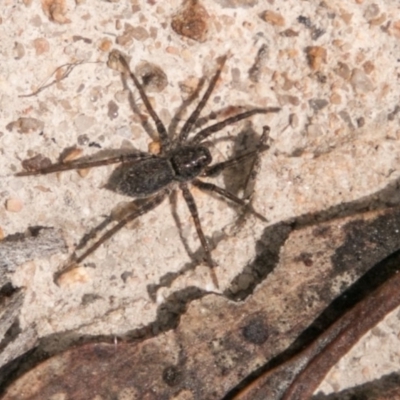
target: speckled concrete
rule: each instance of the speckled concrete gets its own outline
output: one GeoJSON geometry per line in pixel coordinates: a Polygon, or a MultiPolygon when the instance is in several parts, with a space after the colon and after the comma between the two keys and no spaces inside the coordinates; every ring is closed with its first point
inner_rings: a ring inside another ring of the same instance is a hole
{"type": "MultiPolygon", "coordinates": [[[[245,130],[261,133],[263,125],[271,125],[271,149],[263,154],[257,177],[253,205],[273,223],[373,194],[399,177],[399,118],[395,108],[399,102],[400,7],[397,0],[313,3],[293,1],[202,1],[207,28],[195,41],[179,35],[171,28],[171,18],[179,12],[181,4],[178,0],[164,2],[126,1],[105,2],[65,1],[65,9],[49,16],[39,2],[4,0],[0,11],[0,180],[0,228],[4,235],[24,231],[30,224],[62,228],[70,249],[88,229],[94,226],[118,204],[130,199],[103,189],[112,167],[92,169],[84,178],[75,172],[25,178],[14,177],[24,159],[40,154],[55,160],[66,147],[79,145],[86,156],[101,149],[136,148],[146,151],[151,140],[130,108],[118,74],[105,65],[110,48],[116,47],[130,56],[133,69],[143,60],[158,65],[167,76],[168,84],[160,93],[150,93],[151,102],[165,124],[169,124],[189,91],[202,76],[210,77],[217,67],[216,57],[229,53],[220,81],[202,115],[230,106],[281,106],[283,111],[275,115],[259,115],[228,128],[215,137],[234,137],[245,130]],[[75,67],[67,78],[32,97],[17,97],[38,90],[62,64],[84,61],[75,67]],[[24,130],[12,123],[22,117],[35,118],[40,124],[24,130]]],[[[181,270],[191,259],[183,244],[171,212],[171,206],[167,200],[159,207],[116,235],[86,261],[95,268],[85,268],[60,288],[53,283],[53,275],[66,258],[65,253],[27,263],[13,277],[14,284],[28,288],[21,316],[22,329],[35,323],[39,337],[67,330],[77,330],[83,334],[119,334],[154,320],[157,305],[148,298],[147,285],[159,283],[164,274],[181,270]],[[97,300],[83,305],[83,299],[94,293],[97,300]]],[[[255,255],[255,243],[267,225],[250,216],[239,231],[235,229],[237,213],[222,202],[193,190],[206,234],[219,244],[213,252],[221,291],[255,255]]],[[[400,325],[397,311],[369,334],[369,342],[362,343],[333,370],[321,388],[325,391],[338,390],[397,368],[390,358],[400,347],[397,336],[400,325]],[[375,358],[364,358],[366,365],[360,369],[359,357],[374,347],[380,350],[375,358]]],[[[214,290],[206,265],[201,265],[176,279],[170,287],[159,289],[157,303],[174,290],[191,285],[214,290]]],[[[177,213],[191,253],[200,248],[197,236],[184,202],[178,195],[177,213]]],[[[234,144],[224,141],[212,149],[215,160],[225,160],[232,151],[234,144]]],[[[222,176],[217,182],[224,185],[222,176]]]]}

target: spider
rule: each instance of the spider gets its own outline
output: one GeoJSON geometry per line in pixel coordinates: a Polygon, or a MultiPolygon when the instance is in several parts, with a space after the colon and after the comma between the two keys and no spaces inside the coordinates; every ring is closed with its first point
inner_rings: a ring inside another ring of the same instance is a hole
{"type": "MultiPolygon", "coordinates": [[[[200,177],[214,177],[224,170],[242,161],[256,156],[262,150],[258,149],[220,163],[212,164],[212,157],[205,140],[215,133],[236,122],[250,117],[256,114],[275,113],[279,111],[279,107],[254,108],[227,118],[220,122],[212,124],[189,137],[193,128],[208,100],[218,80],[227,58],[226,55],[219,58],[217,70],[211,79],[207,89],[195,109],[184,124],[176,138],[170,138],[164,125],[154,110],[146,94],[143,86],[131,70],[127,61],[119,51],[113,50],[109,55],[108,65],[122,73],[124,77],[131,78],[148,112],[156,126],[160,143],[160,152],[156,155],[146,152],[134,151],[129,153],[112,155],[98,159],[82,157],[72,161],[61,161],[41,168],[19,172],[16,176],[22,176],[46,174],[62,171],[82,169],[112,164],[121,164],[111,176],[119,175],[113,189],[117,192],[135,199],[130,204],[131,208],[117,218],[111,214],[81,239],[77,245],[66,266],[60,273],[72,268],[81,262],[128,223],[160,205],[170,193],[178,187],[181,191],[192,217],[208,265],[212,272],[214,284],[218,287],[214,270],[215,264],[201,225],[196,204],[189,188],[192,185],[206,192],[213,192],[228,202],[232,202],[242,207],[246,207],[257,217],[266,222],[266,219],[243,200],[228,191],[212,183],[203,181],[200,177]],[[105,232],[93,243],[88,245],[101,231],[105,232]],[[116,220],[118,221],[111,229],[109,225],[116,220]],[[84,251],[81,255],[77,255],[78,250],[84,251]]],[[[261,142],[265,141],[269,128],[264,126],[261,142]]]]}

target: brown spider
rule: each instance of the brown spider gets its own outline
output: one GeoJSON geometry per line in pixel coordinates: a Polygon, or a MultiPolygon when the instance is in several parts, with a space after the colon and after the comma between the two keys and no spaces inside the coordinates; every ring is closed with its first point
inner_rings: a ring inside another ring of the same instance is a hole
{"type": "MultiPolygon", "coordinates": [[[[164,125],[152,107],[142,85],[132,71],[122,54],[114,49],[110,54],[108,65],[132,79],[148,112],[155,123],[161,147],[159,155],[136,151],[125,154],[119,154],[99,159],[81,158],[71,161],[63,161],[30,171],[18,172],[17,176],[39,175],[68,170],[89,168],[118,163],[122,164],[114,172],[112,176],[118,176],[117,182],[111,185],[116,192],[135,198],[131,203],[132,208],[117,218],[117,222],[112,228],[106,229],[116,218],[111,215],[81,239],[67,265],[60,273],[80,263],[91,253],[128,223],[160,205],[174,188],[179,187],[190,211],[208,264],[211,270],[214,266],[209,247],[203,232],[194,199],[188,187],[192,185],[206,192],[214,192],[226,200],[248,208],[256,216],[266,222],[266,219],[243,200],[226,190],[209,182],[202,181],[199,177],[213,177],[223,170],[244,160],[257,156],[261,148],[223,162],[212,165],[212,157],[204,141],[214,133],[229,125],[257,114],[274,113],[280,111],[279,107],[255,108],[235,115],[205,128],[196,133],[189,139],[189,135],[201,112],[208,100],[222,71],[227,56],[220,57],[218,69],[211,80],[205,93],[195,109],[184,124],[177,138],[171,140],[164,125]],[[89,247],[88,242],[94,238],[99,231],[106,231],[89,247]],[[75,251],[88,247],[79,257],[75,251]]],[[[269,128],[265,126],[261,141],[265,140],[269,128]]],[[[213,282],[217,285],[215,275],[213,274],[213,282]]]]}

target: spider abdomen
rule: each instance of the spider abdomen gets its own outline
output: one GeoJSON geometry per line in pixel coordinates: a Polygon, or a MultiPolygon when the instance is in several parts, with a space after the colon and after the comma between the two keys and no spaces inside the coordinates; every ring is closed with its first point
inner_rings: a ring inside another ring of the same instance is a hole
{"type": "Polygon", "coordinates": [[[158,157],[153,158],[141,161],[130,166],[122,165],[113,172],[106,186],[107,189],[132,197],[142,198],[147,197],[158,192],[174,181],[175,173],[168,158],[158,157]]]}

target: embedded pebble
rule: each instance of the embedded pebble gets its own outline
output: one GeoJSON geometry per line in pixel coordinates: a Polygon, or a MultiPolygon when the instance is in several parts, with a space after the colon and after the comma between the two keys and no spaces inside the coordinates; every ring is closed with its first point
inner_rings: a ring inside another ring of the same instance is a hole
{"type": "Polygon", "coordinates": [[[82,149],[76,147],[72,147],[70,148],[69,148],[64,151],[63,152],[60,157],[62,162],[66,163],[74,160],[81,156],[82,152],[83,152],[82,149]]]}
{"type": "Polygon", "coordinates": [[[149,36],[149,34],[145,28],[138,26],[140,27],[134,27],[132,30],[132,37],[137,40],[139,41],[143,41],[147,39],[149,36]]]}
{"type": "Polygon", "coordinates": [[[6,126],[7,130],[11,131],[15,129],[20,133],[31,133],[35,131],[42,131],[44,127],[44,122],[32,117],[22,117],[17,120],[10,123],[6,126]]]}
{"type": "Polygon", "coordinates": [[[364,117],[361,117],[357,118],[357,126],[360,128],[364,126],[365,124],[365,119],[364,117]]]}
{"type": "Polygon", "coordinates": [[[184,36],[199,42],[205,42],[207,38],[208,24],[209,15],[206,10],[198,1],[190,0],[184,6],[173,18],[171,24],[172,29],[179,35],[184,36]]]}
{"type": "Polygon", "coordinates": [[[365,93],[373,90],[374,87],[372,82],[368,76],[362,70],[358,68],[354,68],[351,77],[350,82],[352,86],[355,91],[365,93]]]}
{"type": "Polygon", "coordinates": [[[325,99],[310,99],[309,102],[310,107],[315,111],[318,111],[324,108],[328,105],[328,101],[325,99]]]}
{"type": "Polygon", "coordinates": [[[351,118],[349,114],[346,110],[343,110],[339,112],[339,115],[342,119],[347,124],[349,128],[354,129],[354,124],[352,122],[351,118]]]}
{"type": "Polygon", "coordinates": [[[90,138],[86,134],[82,134],[78,136],[77,140],[79,145],[85,145],[89,143],[90,142],[90,138]]]}
{"type": "Polygon", "coordinates": [[[261,78],[262,73],[262,69],[266,62],[269,53],[269,49],[267,45],[263,44],[258,51],[256,59],[253,65],[249,70],[249,79],[254,82],[259,82],[261,78]]]}
{"type": "Polygon", "coordinates": [[[160,153],[161,149],[161,143],[158,141],[153,141],[149,143],[148,148],[149,153],[154,154],[156,155],[160,153]]]}
{"type": "Polygon", "coordinates": [[[128,100],[129,95],[129,91],[127,90],[120,90],[116,92],[114,96],[115,100],[120,103],[126,103],[128,100]]]}
{"type": "Polygon", "coordinates": [[[258,0],[214,0],[224,8],[249,8],[255,6],[258,2],[258,0]]]}
{"type": "Polygon", "coordinates": [[[13,50],[15,60],[19,60],[24,57],[25,53],[25,49],[24,45],[19,42],[15,42],[13,50]]]}
{"type": "Polygon", "coordinates": [[[36,55],[38,56],[48,52],[50,48],[50,44],[49,43],[46,39],[42,38],[38,38],[34,40],[33,41],[33,45],[35,49],[36,55]]]}
{"type": "Polygon", "coordinates": [[[321,69],[323,63],[326,63],[327,59],[327,50],[324,48],[320,46],[311,46],[306,49],[306,51],[309,64],[313,70],[317,70],[321,69]]]}
{"type": "Polygon", "coordinates": [[[143,84],[146,88],[146,92],[156,92],[156,93],[160,92],[167,86],[168,82],[167,76],[163,70],[159,66],[152,63],[146,62],[141,62],[135,69],[136,75],[141,77],[143,84]]]}
{"type": "Polygon", "coordinates": [[[118,112],[119,108],[119,106],[112,100],[111,99],[108,103],[108,110],[107,114],[111,121],[117,118],[119,114],[118,112]]]}
{"type": "Polygon", "coordinates": [[[369,74],[374,71],[375,67],[375,65],[370,61],[366,61],[363,65],[364,72],[367,74],[369,74]]]}
{"type": "Polygon", "coordinates": [[[299,124],[299,119],[297,115],[293,113],[289,115],[289,123],[292,128],[297,128],[299,124]]]}
{"type": "Polygon", "coordinates": [[[110,39],[106,38],[105,38],[103,39],[102,39],[98,47],[100,51],[107,52],[109,52],[111,49],[112,45],[112,41],[110,39]]]}
{"type": "Polygon", "coordinates": [[[260,16],[264,21],[271,24],[272,25],[276,26],[280,26],[280,27],[285,25],[285,21],[282,15],[278,13],[274,12],[270,10],[265,10],[267,11],[262,12],[260,16]]]}
{"type": "Polygon", "coordinates": [[[276,97],[278,98],[278,99],[281,104],[290,104],[294,106],[298,106],[300,104],[300,100],[297,96],[289,95],[280,95],[276,97]]]}
{"type": "Polygon", "coordinates": [[[350,78],[351,72],[349,67],[346,63],[340,62],[338,62],[337,66],[334,70],[335,73],[339,76],[346,80],[347,80],[350,78]]]}
{"type": "Polygon", "coordinates": [[[37,154],[37,155],[28,159],[22,161],[22,167],[27,171],[36,171],[40,169],[44,168],[50,165],[51,164],[51,160],[47,157],[45,157],[41,154],[37,154]]]}
{"type": "Polygon", "coordinates": [[[42,0],[42,8],[44,12],[50,21],[62,24],[70,23],[71,22],[66,16],[66,7],[65,0],[42,0]]]}
{"type": "Polygon", "coordinates": [[[367,6],[364,13],[364,17],[368,20],[370,20],[377,17],[379,14],[380,10],[378,5],[374,3],[367,6]]]}
{"type": "Polygon", "coordinates": [[[62,274],[57,280],[57,284],[61,287],[78,283],[85,283],[89,281],[90,279],[87,269],[83,267],[77,267],[73,269],[62,274]]]}
{"type": "Polygon", "coordinates": [[[88,130],[90,128],[97,122],[95,118],[94,117],[90,117],[83,114],[81,114],[74,119],[74,124],[77,130],[81,132],[84,131],[88,130]]]}
{"type": "Polygon", "coordinates": [[[7,210],[8,211],[12,212],[16,212],[16,213],[21,211],[23,207],[23,204],[21,200],[17,198],[10,198],[6,200],[5,206],[7,210]]]}
{"type": "Polygon", "coordinates": [[[332,95],[330,97],[330,103],[335,104],[341,104],[342,98],[341,100],[341,96],[337,93],[332,93],[332,95]]]}
{"type": "Polygon", "coordinates": [[[122,126],[116,130],[116,134],[123,137],[127,138],[131,138],[132,134],[132,133],[129,127],[127,126],[122,126]]]}
{"type": "Polygon", "coordinates": [[[310,137],[315,138],[320,136],[324,134],[323,133],[321,126],[318,124],[310,124],[307,128],[307,132],[310,137]]]}

